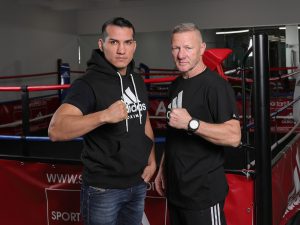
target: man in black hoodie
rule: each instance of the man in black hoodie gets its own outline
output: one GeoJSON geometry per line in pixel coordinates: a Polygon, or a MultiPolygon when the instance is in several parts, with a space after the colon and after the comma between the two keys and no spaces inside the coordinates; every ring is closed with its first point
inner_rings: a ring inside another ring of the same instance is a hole
{"type": "Polygon", "coordinates": [[[84,166],[83,173],[83,182],[81,190],[81,211],[84,224],[93,225],[140,225],[142,220],[146,190],[146,185],[156,170],[156,166],[153,140],[154,138],[147,111],[148,107],[148,100],[145,85],[142,78],[133,72],[134,68],[133,56],[136,48],[136,43],[134,39],[135,31],[133,25],[127,20],[123,18],[113,18],[102,25],[102,35],[98,43],[99,49],[93,51],[91,58],[87,63],[88,67],[85,75],[73,82],[63,103],[54,114],[49,126],[48,132],[52,141],[61,141],[73,139],[82,136],[84,140],[81,158],[84,166]]]}

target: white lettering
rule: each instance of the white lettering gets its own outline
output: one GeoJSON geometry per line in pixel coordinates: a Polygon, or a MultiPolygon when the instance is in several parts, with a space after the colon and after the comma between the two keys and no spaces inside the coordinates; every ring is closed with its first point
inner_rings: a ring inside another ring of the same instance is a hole
{"type": "Polygon", "coordinates": [[[147,191],[151,191],[149,190],[154,191],[155,191],[155,183],[153,182],[147,182],[147,191]]]}
{"type": "Polygon", "coordinates": [[[162,100],[159,104],[155,113],[156,116],[160,114],[161,113],[165,114],[166,112],[166,108],[163,101],[162,100]]]}
{"type": "Polygon", "coordinates": [[[51,219],[54,220],[58,221],[61,220],[66,222],[70,221],[68,222],[79,222],[80,220],[80,213],[78,212],[64,212],[56,211],[52,211],[51,214],[51,219]]]}
{"type": "Polygon", "coordinates": [[[290,101],[271,101],[270,104],[271,107],[282,107],[290,103],[290,101]]]}
{"type": "Polygon", "coordinates": [[[81,184],[82,182],[82,175],[74,174],[49,174],[47,173],[46,175],[48,183],[59,183],[76,184],[81,184]]]}
{"type": "Polygon", "coordinates": [[[127,112],[130,113],[134,113],[138,111],[138,110],[143,111],[147,110],[146,109],[146,106],[144,102],[143,104],[136,105],[138,104],[127,105],[127,112]]]}

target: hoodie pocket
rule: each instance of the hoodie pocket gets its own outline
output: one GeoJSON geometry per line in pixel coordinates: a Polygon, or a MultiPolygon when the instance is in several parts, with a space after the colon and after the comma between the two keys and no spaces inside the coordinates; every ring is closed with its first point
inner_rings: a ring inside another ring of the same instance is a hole
{"type": "Polygon", "coordinates": [[[145,167],[148,163],[148,160],[153,143],[149,137],[144,134],[142,137],[137,137],[141,135],[126,136],[118,141],[118,148],[117,153],[111,156],[111,160],[114,172],[113,173],[118,176],[119,175],[132,175],[137,174],[142,172],[145,167]]]}

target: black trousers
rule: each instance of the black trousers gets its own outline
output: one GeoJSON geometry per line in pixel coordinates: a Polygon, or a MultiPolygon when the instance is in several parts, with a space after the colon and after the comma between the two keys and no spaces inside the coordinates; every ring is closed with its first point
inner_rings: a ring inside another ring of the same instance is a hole
{"type": "Polygon", "coordinates": [[[224,201],[219,203],[215,205],[206,209],[196,210],[186,209],[180,208],[170,204],[168,204],[170,220],[170,224],[173,225],[226,225],[226,221],[223,208],[224,206],[224,201]]]}

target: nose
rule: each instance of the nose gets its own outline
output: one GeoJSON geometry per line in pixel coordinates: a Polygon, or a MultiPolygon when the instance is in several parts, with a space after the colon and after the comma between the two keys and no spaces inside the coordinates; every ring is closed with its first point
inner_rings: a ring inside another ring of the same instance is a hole
{"type": "Polygon", "coordinates": [[[184,49],[179,49],[177,57],[180,59],[186,58],[185,57],[186,55],[184,49]]]}
{"type": "Polygon", "coordinates": [[[125,52],[125,47],[123,43],[120,43],[118,46],[117,53],[120,54],[124,54],[125,52]]]}

